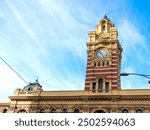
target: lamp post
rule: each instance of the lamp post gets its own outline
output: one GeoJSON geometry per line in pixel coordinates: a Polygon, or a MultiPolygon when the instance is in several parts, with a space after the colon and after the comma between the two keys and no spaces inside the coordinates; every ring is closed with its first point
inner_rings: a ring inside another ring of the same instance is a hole
{"type": "MultiPolygon", "coordinates": [[[[141,74],[135,73],[120,73],[120,76],[124,76],[135,75],[144,77],[148,79],[150,79],[150,75],[141,74]]],[[[150,85],[150,80],[148,82],[150,85]]]]}

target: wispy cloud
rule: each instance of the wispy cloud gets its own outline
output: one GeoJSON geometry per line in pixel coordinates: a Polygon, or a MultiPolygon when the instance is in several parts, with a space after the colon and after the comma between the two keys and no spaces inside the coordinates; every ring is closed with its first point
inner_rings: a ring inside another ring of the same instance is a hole
{"type": "MultiPolygon", "coordinates": [[[[14,45],[12,45],[8,42],[8,44],[11,48],[11,52],[18,46],[15,56],[12,56],[16,59],[12,60],[9,53],[4,53],[4,58],[7,57],[6,59],[14,68],[19,73],[28,81],[31,82],[35,80],[38,75],[39,80],[44,90],[75,89],[83,89],[84,87],[85,66],[86,58],[86,44],[87,34],[84,33],[87,31],[87,25],[82,24],[82,23],[72,16],[70,11],[71,7],[67,7],[66,5],[52,1],[46,1],[49,3],[41,2],[40,0],[41,9],[37,2],[35,5],[40,9],[42,14],[36,17],[33,12],[36,8],[31,9],[31,8],[25,5],[27,4],[18,3],[21,7],[17,5],[10,1],[5,2],[14,17],[11,21],[16,20],[18,25],[10,26],[12,31],[15,28],[17,37],[15,36],[10,36],[9,39],[12,40],[16,37],[14,45]],[[30,10],[33,14],[27,14],[23,11],[30,10]],[[30,21],[26,15],[31,15],[30,17],[33,21],[30,21]],[[78,31],[78,28],[81,28],[81,31],[78,31]],[[35,24],[32,23],[35,19],[35,24]],[[44,27],[44,30],[41,28],[44,27]]],[[[14,79],[11,75],[9,76],[12,80],[7,79],[9,74],[7,75],[3,75],[4,71],[3,70],[0,76],[1,78],[2,74],[5,82],[0,82],[1,85],[11,87],[12,90],[15,90],[16,86],[21,87],[26,86],[21,84],[20,83],[20,79],[14,79]],[[5,84],[8,82],[10,84],[5,84]]],[[[5,92],[8,90],[1,87],[5,92]]],[[[5,19],[9,19],[6,14],[5,19]]],[[[4,42],[8,41],[6,39],[5,38],[4,42]]],[[[3,66],[8,67],[4,64],[3,62],[3,66]]],[[[8,48],[2,48],[6,50],[8,48]]]]}
{"type": "MultiPolygon", "coordinates": [[[[149,45],[147,43],[148,40],[147,37],[142,34],[137,25],[134,25],[134,22],[130,21],[126,19],[122,19],[122,23],[119,26],[119,34],[121,43],[123,47],[123,51],[122,66],[122,72],[133,73],[131,72],[138,73],[144,73],[146,74],[150,73],[149,68],[149,57],[146,56],[150,55],[149,49],[149,45]]],[[[122,81],[122,87],[125,88],[148,88],[148,85],[146,81],[148,80],[141,77],[134,77],[128,76],[130,77],[123,77],[121,81],[122,81]]]]}
{"type": "Polygon", "coordinates": [[[0,80],[1,78],[0,83],[1,87],[0,88],[0,99],[8,100],[8,96],[11,96],[14,92],[17,87],[24,86],[26,85],[12,70],[7,66],[2,63],[2,61],[0,61],[0,73],[1,71],[0,80]],[[4,95],[8,95],[7,97],[4,95]]]}
{"type": "Polygon", "coordinates": [[[29,37],[31,37],[31,38],[38,47],[39,48],[41,53],[44,53],[44,49],[38,39],[35,32],[33,31],[31,27],[29,27],[29,26],[25,20],[24,19],[22,15],[21,16],[21,12],[20,14],[18,9],[17,11],[17,7],[16,9],[15,7],[10,1],[6,1],[8,6],[16,18],[19,22],[19,23],[26,32],[29,37]]]}
{"type": "Polygon", "coordinates": [[[124,49],[128,50],[133,49],[139,45],[143,47],[142,48],[148,53],[149,52],[148,49],[145,44],[146,44],[145,41],[146,38],[145,37],[140,31],[137,26],[133,25],[135,24],[130,22],[132,21],[128,22],[130,21],[126,19],[123,19],[120,21],[124,23],[120,23],[119,28],[118,26],[119,30],[119,35],[122,41],[123,41],[123,45],[124,49]]]}
{"type": "MultiPolygon", "coordinates": [[[[63,0],[41,0],[23,1],[17,0],[13,1],[7,0],[5,2],[1,1],[0,7],[0,50],[1,48],[0,54],[17,72],[29,82],[34,82],[34,81],[38,75],[39,81],[43,87],[44,90],[83,89],[84,85],[86,64],[86,43],[88,39],[88,34],[89,30],[95,29],[96,25],[103,16],[104,14],[104,1],[97,1],[85,0],[87,1],[75,0],[69,1],[63,0]]],[[[115,23],[119,31],[120,41],[123,47],[122,71],[135,71],[146,72],[142,67],[146,68],[150,67],[148,58],[150,46],[147,43],[149,40],[138,27],[140,24],[134,24],[137,19],[129,20],[126,14],[133,10],[128,10],[130,7],[127,1],[118,3],[118,0],[114,0],[113,3],[107,5],[108,17],[115,23]]],[[[0,67],[0,79],[0,92],[1,98],[5,95],[1,93],[5,93],[6,98],[11,95],[17,86],[22,88],[26,85],[14,74],[9,69],[2,61],[0,67]],[[10,93],[8,93],[6,88],[11,89],[10,93]]],[[[136,81],[130,81],[128,86],[132,86],[136,81]]],[[[141,82],[142,87],[143,82],[141,82]]]]}

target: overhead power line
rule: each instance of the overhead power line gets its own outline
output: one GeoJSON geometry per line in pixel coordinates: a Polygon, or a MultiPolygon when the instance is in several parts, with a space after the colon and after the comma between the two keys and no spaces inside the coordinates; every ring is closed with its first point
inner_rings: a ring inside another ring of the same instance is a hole
{"type": "MultiPolygon", "coordinates": [[[[22,77],[20,77],[22,76],[18,74],[6,61],[1,57],[0,58],[12,71],[18,76],[20,76],[18,77],[28,85],[31,85],[22,77]]],[[[41,92],[39,93],[38,93],[35,91],[38,95],[39,97],[39,101],[41,97],[41,94],[40,96],[41,92]]],[[[46,101],[46,103],[49,107],[51,105],[46,101]]],[[[14,111],[13,112],[15,113],[16,106],[15,108],[14,106],[14,111]]],[[[38,104],[39,106],[39,102],[38,100],[38,104]]],[[[38,79],[37,78],[37,80],[38,80],[38,79]]],[[[16,103],[17,103],[17,102],[16,101],[16,103]]],[[[15,103],[15,105],[16,105],[16,104],[15,103]]],[[[37,108],[38,110],[38,107],[37,108]]],[[[37,113],[37,110],[36,111],[37,113]]]]}
{"type": "Polygon", "coordinates": [[[21,80],[27,84],[29,83],[22,77],[20,77],[22,76],[18,74],[6,61],[1,57],[0,58],[12,71],[20,78],[21,78],[21,80]]]}

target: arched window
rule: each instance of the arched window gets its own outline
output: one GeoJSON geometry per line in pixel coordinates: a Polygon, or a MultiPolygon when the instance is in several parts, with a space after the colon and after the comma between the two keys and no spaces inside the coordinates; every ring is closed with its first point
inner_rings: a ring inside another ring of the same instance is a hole
{"type": "Polygon", "coordinates": [[[96,83],[92,83],[92,92],[95,92],[96,90],[96,83]]]}
{"type": "Polygon", "coordinates": [[[102,31],[103,31],[107,28],[106,27],[104,24],[102,27],[102,31]]]}
{"type": "Polygon", "coordinates": [[[138,109],[137,108],[136,113],[142,113],[144,112],[140,109],[138,109]]]}
{"type": "Polygon", "coordinates": [[[7,113],[7,109],[5,109],[4,108],[3,113],[7,113]]]}
{"type": "Polygon", "coordinates": [[[93,113],[104,113],[106,112],[102,110],[98,110],[93,113]]]}
{"type": "Polygon", "coordinates": [[[128,110],[127,109],[123,109],[122,112],[123,113],[128,113],[128,110]]]}
{"type": "Polygon", "coordinates": [[[54,107],[52,110],[51,108],[51,113],[56,113],[56,109],[54,107]]]}
{"type": "Polygon", "coordinates": [[[104,24],[102,27],[102,31],[105,31],[106,30],[106,26],[104,24]]]}
{"type": "Polygon", "coordinates": [[[75,109],[74,112],[75,113],[80,113],[80,110],[79,109],[75,109]]]}
{"type": "Polygon", "coordinates": [[[17,112],[18,113],[26,113],[28,112],[24,109],[22,109],[17,112]]]}
{"type": "Polygon", "coordinates": [[[62,113],[67,113],[68,112],[67,109],[64,109],[63,108],[62,113]]]}
{"type": "Polygon", "coordinates": [[[40,111],[40,113],[45,113],[45,109],[43,107],[40,111]]]}
{"type": "Polygon", "coordinates": [[[102,90],[103,88],[103,79],[99,79],[98,86],[98,90],[102,90]]]}
{"type": "Polygon", "coordinates": [[[106,82],[105,85],[105,92],[109,92],[109,82],[106,82]]]}

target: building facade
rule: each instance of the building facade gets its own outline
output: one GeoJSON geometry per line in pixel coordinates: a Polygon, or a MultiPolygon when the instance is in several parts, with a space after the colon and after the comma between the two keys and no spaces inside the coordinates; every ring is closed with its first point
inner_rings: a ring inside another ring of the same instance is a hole
{"type": "Polygon", "coordinates": [[[126,113],[130,112],[135,113],[143,112],[148,113],[150,112],[150,89],[121,89],[120,78],[120,72],[122,53],[122,48],[119,42],[118,37],[118,32],[116,28],[112,22],[108,19],[106,14],[103,19],[97,25],[95,30],[89,32],[89,38],[87,44],[87,64],[84,90],[68,91],[70,90],[64,91],[44,91],[41,86],[37,80],[33,83],[30,83],[22,89],[18,88],[14,92],[13,96],[10,96],[10,103],[0,103],[0,111],[6,113],[6,112],[17,113],[56,113],[54,112],[62,113],[60,112],[67,113],[126,113]]]}

